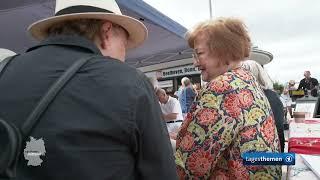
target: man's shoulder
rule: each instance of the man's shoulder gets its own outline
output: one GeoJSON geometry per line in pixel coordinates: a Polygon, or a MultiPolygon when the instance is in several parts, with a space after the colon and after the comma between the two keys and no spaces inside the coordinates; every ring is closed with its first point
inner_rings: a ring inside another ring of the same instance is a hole
{"type": "Polygon", "coordinates": [[[315,78],[311,78],[312,81],[317,82],[319,81],[315,78]]]}
{"type": "Polygon", "coordinates": [[[172,104],[179,103],[179,99],[178,101],[176,98],[169,96],[169,101],[168,102],[172,104]]]}
{"type": "Polygon", "coordinates": [[[190,87],[186,87],[188,88],[186,89],[188,93],[194,93],[194,89],[193,88],[189,86],[190,87]]]}
{"type": "Polygon", "coordinates": [[[138,73],[138,70],[135,68],[119,60],[108,57],[100,56],[95,56],[94,58],[93,56],[92,62],[93,64],[97,63],[103,68],[117,68],[125,70],[129,71],[126,73],[138,73]]]}
{"type": "Polygon", "coordinates": [[[144,74],[139,70],[119,60],[108,57],[98,56],[94,58],[89,66],[92,66],[92,68],[96,68],[100,69],[107,74],[114,74],[123,76],[127,78],[144,78],[144,74]]]}
{"type": "Polygon", "coordinates": [[[95,79],[97,83],[106,84],[114,86],[121,86],[124,88],[134,88],[142,90],[146,89],[146,86],[148,86],[148,78],[139,70],[121,61],[106,57],[96,57],[87,65],[86,70],[90,71],[91,77],[95,79]]]}

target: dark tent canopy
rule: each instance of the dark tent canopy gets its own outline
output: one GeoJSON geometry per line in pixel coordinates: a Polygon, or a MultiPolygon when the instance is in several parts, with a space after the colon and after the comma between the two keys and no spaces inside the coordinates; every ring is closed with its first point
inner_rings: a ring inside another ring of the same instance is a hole
{"type": "MultiPolygon", "coordinates": [[[[143,1],[141,0],[117,0],[118,3],[123,14],[135,17],[144,23],[147,27],[149,31],[149,36],[146,42],[140,47],[136,49],[128,51],[126,63],[138,67],[181,59],[191,57],[191,51],[188,47],[184,37],[186,29],[143,1]]],[[[36,43],[26,31],[28,26],[32,23],[38,20],[54,15],[55,1],[53,0],[2,0],[0,8],[0,22],[1,26],[0,33],[0,48],[4,48],[12,50],[18,53],[22,53],[29,47],[36,43]]]]}

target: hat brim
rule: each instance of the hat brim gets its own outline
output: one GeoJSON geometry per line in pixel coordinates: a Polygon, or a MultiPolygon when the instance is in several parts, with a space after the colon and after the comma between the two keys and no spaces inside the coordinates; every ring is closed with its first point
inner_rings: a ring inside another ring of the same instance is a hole
{"type": "Polygon", "coordinates": [[[79,13],[63,15],[50,17],[36,22],[30,25],[28,28],[29,33],[36,39],[40,41],[48,36],[48,28],[57,23],[69,20],[82,19],[96,19],[107,20],[111,22],[119,25],[125,29],[128,32],[129,36],[127,48],[134,48],[142,44],[146,39],[148,35],[147,29],[143,23],[131,17],[123,15],[119,15],[112,13],[91,13],[79,13]]]}

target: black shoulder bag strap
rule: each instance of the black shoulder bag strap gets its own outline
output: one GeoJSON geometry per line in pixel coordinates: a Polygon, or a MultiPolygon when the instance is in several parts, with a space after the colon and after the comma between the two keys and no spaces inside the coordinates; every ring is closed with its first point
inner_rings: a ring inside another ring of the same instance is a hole
{"type": "MultiPolygon", "coordinates": [[[[91,56],[82,58],[78,60],[69,67],[63,75],[57,80],[55,82],[41,99],[28,117],[20,129],[9,121],[5,121],[0,118],[0,125],[7,134],[8,141],[6,146],[4,147],[4,151],[0,153],[0,178],[11,178],[16,177],[16,168],[23,144],[27,138],[39,121],[42,115],[53,100],[60,91],[66,84],[83,65],[95,56],[92,55],[91,56]]],[[[2,75],[3,71],[8,64],[13,58],[12,57],[6,59],[0,63],[0,76],[2,75]]]]}
{"type": "Polygon", "coordinates": [[[89,57],[82,58],[76,61],[72,66],[68,68],[64,74],[54,83],[42,98],[40,101],[29,116],[23,125],[22,124],[21,131],[23,136],[28,136],[32,131],[35,126],[38,122],[41,116],[46,109],[56,96],[59,92],[67,83],[80,68],[94,56],[91,56],[89,57]]]}

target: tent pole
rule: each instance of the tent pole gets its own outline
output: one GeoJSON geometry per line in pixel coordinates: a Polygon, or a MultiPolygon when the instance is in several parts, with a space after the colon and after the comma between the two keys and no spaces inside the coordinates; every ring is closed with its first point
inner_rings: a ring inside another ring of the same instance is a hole
{"type": "Polygon", "coordinates": [[[212,14],[212,2],[213,1],[209,0],[209,8],[210,14],[210,18],[211,20],[213,15],[212,14]]]}

